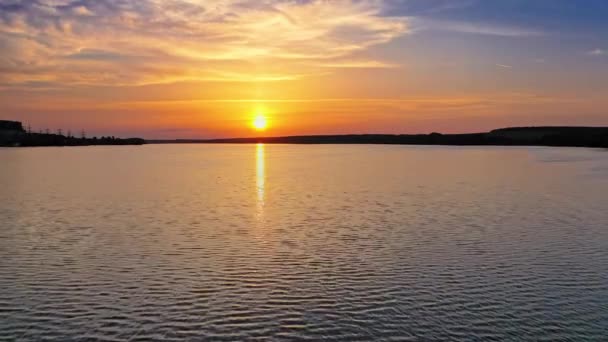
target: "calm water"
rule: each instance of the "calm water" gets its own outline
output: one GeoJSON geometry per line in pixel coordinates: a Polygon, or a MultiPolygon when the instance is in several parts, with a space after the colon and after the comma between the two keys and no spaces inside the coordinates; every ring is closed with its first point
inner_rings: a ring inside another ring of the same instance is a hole
{"type": "Polygon", "coordinates": [[[461,340],[539,340],[606,341],[608,337],[608,151],[588,149],[372,146],[204,145],[167,146],[0,149],[0,340],[227,340],[461,340]]]}

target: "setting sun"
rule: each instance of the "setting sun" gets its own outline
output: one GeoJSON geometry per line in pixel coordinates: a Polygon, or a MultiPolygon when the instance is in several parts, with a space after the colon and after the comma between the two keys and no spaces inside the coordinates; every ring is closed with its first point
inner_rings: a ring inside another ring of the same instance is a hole
{"type": "Polygon", "coordinates": [[[258,113],[255,117],[252,123],[252,125],[255,130],[262,131],[267,129],[268,125],[268,121],[266,117],[261,113],[258,113]]]}

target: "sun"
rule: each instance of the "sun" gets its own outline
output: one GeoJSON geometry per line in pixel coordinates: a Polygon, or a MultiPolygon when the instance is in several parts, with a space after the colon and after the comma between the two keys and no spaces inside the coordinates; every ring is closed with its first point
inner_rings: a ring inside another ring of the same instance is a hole
{"type": "Polygon", "coordinates": [[[263,113],[257,113],[252,122],[252,125],[255,130],[259,131],[263,131],[267,129],[268,127],[268,121],[266,117],[263,113]]]}

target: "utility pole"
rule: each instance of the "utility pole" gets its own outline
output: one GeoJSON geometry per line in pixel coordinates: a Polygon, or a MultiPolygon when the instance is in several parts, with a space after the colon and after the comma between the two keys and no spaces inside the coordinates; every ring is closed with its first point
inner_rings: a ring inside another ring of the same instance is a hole
{"type": "Polygon", "coordinates": [[[57,134],[61,136],[62,134],[63,136],[63,132],[62,129],[58,129],[57,132],[57,134]]]}
{"type": "Polygon", "coordinates": [[[82,129],[81,133],[81,137],[83,140],[86,139],[86,133],[84,129],[82,129]]]}

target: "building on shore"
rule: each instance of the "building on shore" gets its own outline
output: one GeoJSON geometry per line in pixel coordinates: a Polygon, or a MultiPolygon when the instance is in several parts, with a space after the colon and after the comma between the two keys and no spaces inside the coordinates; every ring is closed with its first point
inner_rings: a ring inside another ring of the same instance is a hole
{"type": "Polygon", "coordinates": [[[18,146],[23,139],[26,133],[21,122],[13,121],[0,120],[0,146],[18,146]]]}

